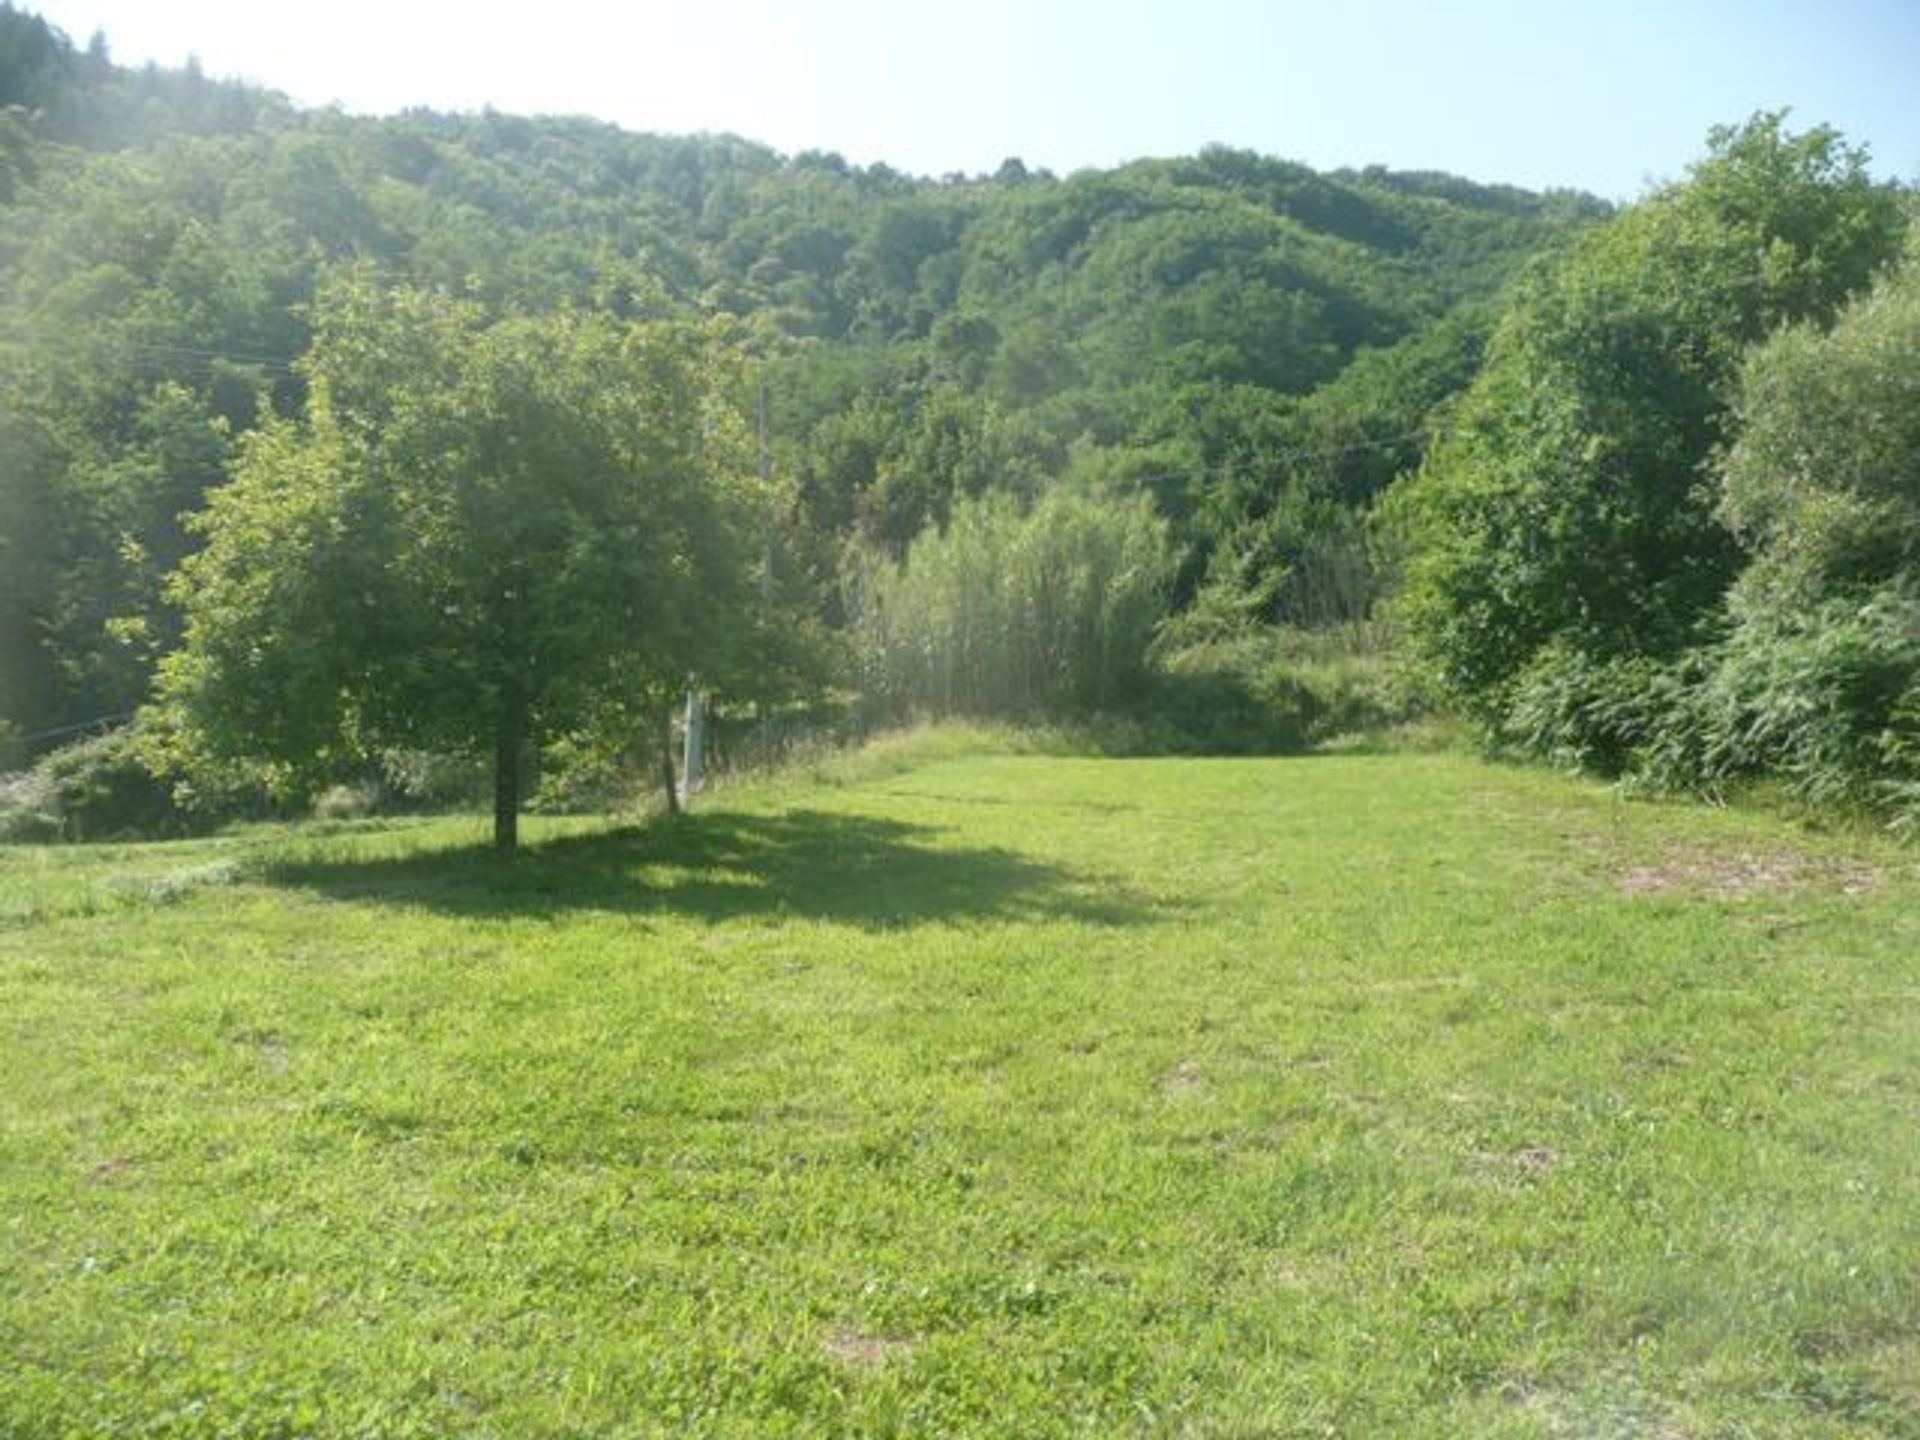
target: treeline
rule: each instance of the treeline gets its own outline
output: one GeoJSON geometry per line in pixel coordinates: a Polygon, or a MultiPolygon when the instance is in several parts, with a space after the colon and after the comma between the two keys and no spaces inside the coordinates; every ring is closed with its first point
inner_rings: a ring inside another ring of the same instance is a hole
{"type": "Polygon", "coordinates": [[[896,556],[959,497],[1003,489],[1028,500],[1066,473],[1147,493],[1176,532],[1180,600],[1203,584],[1223,551],[1278,567],[1317,550],[1326,514],[1351,515],[1421,451],[1423,417],[1473,373],[1499,288],[1529,256],[1587,225],[1605,208],[1580,195],[1535,196],[1431,175],[1329,174],[1232,150],[1060,178],[1009,162],[993,175],[926,180],[817,153],[786,157],[740,139],[643,137],[590,121],[418,113],[378,120],[309,111],[189,72],[123,70],[11,6],[0,6],[0,104],[12,157],[0,255],[0,382],[6,401],[0,535],[6,543],[0,719],[30,734],[134,709],[181,628],[163,579],[197,542],[180,524],[226,476],[239,437],[303,405],[314,294],[342,267],[370,267],[387,284],[457,295],[497,313],[593,310],[623,318],[700,314],[738,317],[766,388],[771,468],[789,484],[794,556],[838,624],[847,544],[877,545],[896,556]]]}
{"type": "MultiPolygon", "coordinates": [[[[586,334],[648,354],[697,334],[684,392],[707,418],[683,459],[715,505],[673,510],[734,566],[661,552],[649,562],[705,582],[632,627],[643,648],[522,717],[531,757],[609,760],[691,668],[759,715],[833,694],[874,715],[941,707],[1033,715],[1150,704],[1187,716],[1170,676],[1250,719],[1205,743],[1269,743],[1378,706],[1302,692],[1288,657],[1327,651],[1317,635],[1396,635],[1406,669],[1361,689],[1466,708],[1498,743],[1676,785],[1785,772],[1810,795],[1896,801],[1913,773],[1909,447],[1894,421],[1904,279],[1892,278],[1912,207],[1830,131],[1791,135],[1774,116],[1716,135],[1696,171],[1617,216],[1597,200],[1377,170],[1331,173],[1229,149],[1060,177],[1009,160],[992,174],[928,179],[724,137],[645,137],[587,120],[414,112],[382,120],[297,110],[278,97],[188,71],[130,70],[0,2],[0,743],[18,760],[76,729],[152,707],[143,756],[209,791],[221,717],[272,698],[242,682],[246,625],[333,636],[337,659],[412,605],[475,616],[479,597],[445,598],[468,553],[387,550],[389,570],[439,566],[439,585],[328,591],[327,626],[289,622],[226,529],[297,474],[337,537],[410,492],[443,520],[458,488],[388,463],[436,393],[491,394],[449,348],[419,376],[380,360],[409,346],[395,314],[516,352],[586,334]],[[1794,375],[1857,379],[1807,414],[1794,375]],[[210,593],[260,602],[210,619],[210,593]],[[382,626],[339,629],[356,604],[382,626]],[[212,635],[238,637],[209,671],[212,635]]],[[[432,679],[418,658],[385,700],[309,673],[327,694],[324,763],[230,770],[291,794],[370,766],[418,778],[439,750],[497,752],[505,671],[448,670],[459,724],[430,722],[432,679]]],[[[538,516],[542,483],[583,528],[532,527],[526,553],[583,565],[594,506],[644,530],[642,495],[573,493],[574,477],[531,473],[500,423],[441,438],[538,516]]],[[[605,487],[651,472],[601,463],[641,421],[675,429],[654,396],[610,386],[631,408],[590,419],[605,487]]],[[[328,547],[273,561],[289,577],[328,547]]],[[[354,685],[383,668],[360,652],[354,685]]]]}
{"type": "Polygon", "coordinates": [[[1775,116],[1714,134],[1710,152],[1684,182],[1661,190],[1526,278],[1500,322],[1480,376],[1452,413],[1448,437],[1403,489],[1414,536],[1409,584],[1400,603],[1413,649],[1437,687],[1482,720],[1492,738],[1542,756],[1664,787],[1715,790],[1739,780],[1774,776],[1806,802],[1887,808],[1910,824],[1920,817],[1920,359],[1920,283],[1913,194],[1871,180],[1863,153],[1826,128],[1790,135],[1775,116]]]}

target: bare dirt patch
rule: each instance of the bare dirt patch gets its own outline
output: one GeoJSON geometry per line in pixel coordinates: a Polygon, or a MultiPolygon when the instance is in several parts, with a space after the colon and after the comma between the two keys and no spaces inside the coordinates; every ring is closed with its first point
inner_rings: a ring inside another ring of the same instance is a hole
{"type": "Polygon", "coordinates": [[[1541,1178],[1561,1164],[1562,1156],[1556,1149],[1543,1145],[1532,1145],[1508,1152],[1476,1152],[1474,1159],[1483,1170],[1508,1177],[1528,1180],[1541,1178]]]}
{"type": "Polygon", "coordinates": [[[88,1167],[85,1178],[94,1185],[112,1185],[127,1175],[137,1163],[133,1156],[113,1155],[105,1157],[88,1167]]]}
{"type": "Polygon", "coordinates": [[[1504,1399],[1541,1420],[1546,1435],[1572,1440],[1683,1440],[1692,1427],[1684,1427],[1682,1415],[1662,1399],[1642,1393],[1628,1381],[1609,1389],[1597,1386],[1576,1396],[1556,1393],[1539,1388],[1531,1379],[1520,1379],[1501,1388],[1504,1399]]]}
{"type": "Polygon", "coordinates": [[[829,1333],[822,1343],[822,1351],[833,1361],[857,1369],[876,1369],[896,1359],[904,1359],[912,1353],[915,1342],[904,1338],[867,1335],[842,1326],[829,1333]]]}
{"type": "Polygon", "coordinates": [[[1160,1079],[1159,1088],[1162,1094],[1170,1098],[1195,1094],[1204,1087],[1204,1080],[1199,1066],[1192,1059],[1183,1059],[1160,1079]]]}
{"type": "Polygon", "coordinates": [[[1746,850],[1724,853],[1701,850],[1674,851],[1653,862],[1634,865],[1619,873],[1616,887],[1627,895],[1675,895],[1736,900],[1792,891],[1825,890],[1851,895],[1865,894],[1878,886],[1883,878],[1877,867],[1858,861],[1816,856],[1789,849],[1763,851],[1746,850]]]}

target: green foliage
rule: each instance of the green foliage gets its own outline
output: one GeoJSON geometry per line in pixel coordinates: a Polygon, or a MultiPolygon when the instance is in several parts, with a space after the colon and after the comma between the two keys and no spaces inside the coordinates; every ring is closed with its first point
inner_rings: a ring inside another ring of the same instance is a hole
{"type": "MultiPolygon", "coordinates": [[[[0,9],[0,88],[31,111],[0,118],[0,538],[36,536],[31,563],[0,555],[0,714],[31,731],[125,710],[142,696],[180,624],[156,579],[200,540],[176,518],[201,508],[223,469],[208,436],[230,447],[269,421],[302,413],[311,299],[340,264],[371,263],[386,283],[463,296],[497,313],[596,310],[622,320],[698,313],[738,315],[769,362],[771,464],[796,486],[795,533],[776,558],[777,579],[837,596],[850,535],[895,554],[962,496],[1001,486],[1030,497],[1070,467],[1130,477],[1177,526],[1183,603],[1222,549],[1284,585],[1279,607],[1295,622],[1322,606],[1327,574],[1354,577],[1353,510],[1422,447],[1372,443],[1417,428],[1435,399],[1464,382],[1451,365],[1409,366],[1405,385],[1365,356],[1430,354],[1420,340],[1494,293],[1526,256],[1589,222],[1599,206],[1381,171],[1327,175],[1226,149],[1063,179],[1011,165],[994,177],[922,180],[816,153],[787,158],[738,138],[636,136],[593,121],[413,112],[381,120],[295,111],[279,98],[181,70],[127,71],[10,6],[0,9]],[[1301,476],[1269,451],[1345,450],[1338,476],[1301,476]],[[1376,375],[1321,416],[1304,403],[1353,369],[1376,375]]],[[[819,675],[820,636],[789,624],[783,685],[819,675]]],[[[1341,584],[1337,604],[1369,603],[1378,587],[1341,584]]]]}
{"type": "Polygon", "coordinates": [[[192,819],[178,808],[168,787],[155,779],[143,760],[134,735],[125,729],[71,743],[44,754],[27,770],[0,776],[0,841],[94,841],[180,834],[192,827],[192,819]]]}
{"type": "Polygon", "coordinates": [[[1545,651],[1517,681],[1496,739],[1566,767],[1623,776],[1634,785],[1658,790],[1721,794],[1742,782],[1776,780],[1785,796],[1814,813],[1854,810],[1885,815],[1903,827],[1915,824],[1920,786],[1920,603],[1911,592],[1889,591],[1862,605],[1856,600],[1830,600],[1802,609],[1750,617],[1720,641],[1669,662],[1630,656],[1600,662],[1576,652],[1545,651]]]}
{"type": "Polygon", "coordinates": [[[1709,779],[1773,772],[1785,777],[1795,794],[1814,809],[1897,799],[1897,788],[1920,777],[1911,767],[1920,731],[1920,588],[1910,582],[1886,588],[1863,603],[1858,597],[1831,596],[1811,606],[1745,615],[1724,644],[1710,652],[1713,668],[1694,707],[1677,711],[1669,722],[1703,758],[1699,768],[1709,779]]]}
{"type": "Polygon", "coordinates": [[[127,443],[116,451],[76,460],[64,476],[70,506],[67,518],[91,534],[116,538],[111,553],[79,547],[61,577],[49,623],[64,674],[71,688],[108,711],[126,711],[142,700],[154,662],[179,642],[179,616],[164,594],[165,580],[193,546],[181,523],[222,478],[229,455],[229,428],[224,418],[208,415],[204,397],[174,382],[162,382],[137,401],[127,443]]]}
{"type": "Polygon", "coordinates": [[[377,786],[364,782],[354,784],[343,783],[330,786],[315,797],[312,806],[312,815],[316,820],[327,821],[362,819],[375,814],[380,807],[380,792],[377,786]]]}
{"type": "Polygon", "coordinates": [[[1730,433],[1728,407],[1744,349],[1784,322],[1828,317],[1898,251],[1903,222],[1896,192],[1870,181],[1862,155],[1825,128],[1789,136],[1776,116],[1761,116],[1738,129],[1715,132],[1711,152],[1684,183],[1655,195],[1580,243],[1564,263],[1531,275],[1495,335],[1484,372],[1454,417],[1453,434],[1429,461],[1415,489],[1425,528],[1405,611],[1411,635],[1442,686],[1485,716],[1498,718],[1534,659],[1550,649],[1603,664],[1626,657],[1671,658],[1702,637],[1739,566],[1740,552],[1700,482],[1701,466],[1730,433]]]}
{"type": "Polygon", "coordinates": [[[657,752],[643,750],[632,735],[577,732],[559,736],[542,749],[537,786],[529,800],[529,809],[540,814],[614,814],[632,810],[639,795],[657,784],[657,752]]]}
{"type": "Polygon", "coordinates": [[[53,841],[62,838],[62,821],[58,794],[50,776],[39,770],[0,770],[0,842],[8,843],[53,841]]]}
{"type": "Polygon", "coordinates": [[[724,680],[746,674],[753,658],[735,643],[751,590],[750,528],[766,507],[745,477],[737,382],[711,328],[574,313],[489,319],[477,306],[416,291],[386,291],[349,276],[319,303],[307,411],[301,422],[271,422],[247,438],[232,476],[197,523],[209,542],[181,568],[172,590],[188,619],[184,645],[162,662],[159,759],[191,777],[249,759],[278,790],[307,789],[388,747],[494,755],[502,806],[516,802],[521,748],[545,736],[650,712],[692,667],[724,680]]]}
{"type": "Polygon", "coordinates": [[[162,69],[150,64],[137,71],[119,69],[110,62],[103,37],[96,35],[86,50],[77,50],[63,32],[8,0],[0,0],[0,111],[13,106],[29,112],[62,141],[102,147],[136,145],[168,133],[238,133],[286,120],[291,110],[284,97],[236,82],[210,80],[192,59],[180,69],[162,69]]]}
{"type": "Polygon", "coordinates": [[[1829,331],[1812,322],[1787,329],[1752,354],[1744,369],[1736,413],[1738,433],[1719,467],[1721,516],[1756,556],[1736,595],[1735,612],[1782,609],[1822,596],[1864,595],[1901,576],[1920,575],[1920,230],[1915,230],[1906,264],[1844,313],[1829,331]]]}
{"type": "Polygon", "coordinates": [[[1491,738],[1561,767],[1618,776],[1631,770],[1672,775],[1683,762],[1698,777],[1703,757],[1680,755],[1673,721],[1696,707],[1699,664],[1634,655],[1597,658],[1576,648],[1551,646],[1537,654],[1510,686],[1509,698],[1491,738]]]}
{"type": "Polygon", "coordinates": [[[377,755],[378,775],[384,809],[440,811],[481,808],[486,800],[489,778],[486,766],[470,757],[451,753],[402,748],[387,748],[377,755]]]}
{"type": "Polygon", "coordinates": [[[876,715],[895,716],[911,713],[1026,716],[1084,713],[1113,705],[1135,689],[1145,674],[1147,649],[1167,604],[1171,559],[1165,529],[1142,496],[1127,501],[1061,488],[1049,492],[1027,513],[1004,492],[957,503],[944,530],[927,529],[897,564],[869,551],[858,563],[850,605],[859,684],[876,715]]]}
{"type": "Polygon", "coordinates": [[[1292,674],[1277,668],[1250,663],[1232,645],[1199,645],[1165,656],[1156,666],[1143,701],[1129,712],[1134,724],[1125,747],[1132,752],[1208,755],[1260,755],[1301,753],[1310,748],[1313,728],[1321,708],[1317,697],[1292,674]]]}
{"type": "Polygon", "coordinates": [[[1139,710],[1145,731],[1144,747],[1170,753],[1235,754],[1297,753],[1339,741],[1352,742],[1409,726],[1429,713],[1432,702],[1406,674],[1381,637],[1360,630],[1303,632],[1265,627],[1211,638],[1180,640],[1185,628],[1175,621],[1162,629],[1149,696],[1139,710]]]}
{"type": "Polygon", "coordinates": [[[856,395],[846,407],[821,418],[795,459],[799,520],[816,545],[815,568],[823,581],[833,580],[835,559],[847,538],[858,538],[897,558],[925,528],[944,526],[956,500],[997,488],[1030,498],[1059,467],[1059,452],[1029,423],[1008,413],[995,401],[934,377],[919,381],[899,376],[856,395]]]}
{"type": "Polygon", "coordinates": [[[1914,824],[1920,751],[1920,417],[1920,264],[1911,259],[1825,331],[1810,323],[1784,331],[1754,353],[1744,369],[1737,438],[1720,462],[1721,513],[1755,554],[1729,596],[1726,637],[1699,656],[1700,682],[1658,718],[1645,768],[1666,783],[1699,785],[1752,774],[1775,773],[1809,806],[1869,805],[1914,824]]]}

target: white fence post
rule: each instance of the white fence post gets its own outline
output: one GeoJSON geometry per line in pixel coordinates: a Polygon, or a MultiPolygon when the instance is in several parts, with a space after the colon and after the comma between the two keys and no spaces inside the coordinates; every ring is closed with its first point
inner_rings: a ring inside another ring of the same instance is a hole
{"type": "Polygon", "coordinates": [[[682,777],[682,798],[684,803],[699,791],[702,785],[703,704],[696,675],[689,674],[685,708],[682,777]]]}

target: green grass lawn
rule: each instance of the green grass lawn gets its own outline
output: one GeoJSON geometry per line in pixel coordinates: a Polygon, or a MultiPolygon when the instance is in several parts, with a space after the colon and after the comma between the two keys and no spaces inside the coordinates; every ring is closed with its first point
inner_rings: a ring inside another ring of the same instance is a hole
{"type": "Polygon", "coordinates": [[[474,820],[247,833],[184,845],[0,850],[0,1435],[1920,1436],[1920,881],[1913,852],[1750,814],[1622,803],[1605,789],[1446,755],[1258,761],[1121,760],[933,752],[715,796],[677,826],[533,821],[523,863],[502,869],[474,820]]]}

